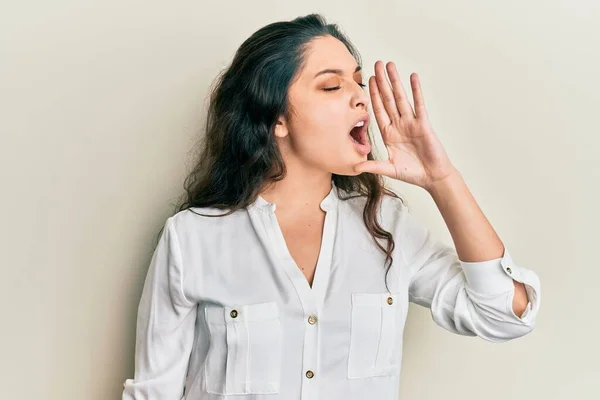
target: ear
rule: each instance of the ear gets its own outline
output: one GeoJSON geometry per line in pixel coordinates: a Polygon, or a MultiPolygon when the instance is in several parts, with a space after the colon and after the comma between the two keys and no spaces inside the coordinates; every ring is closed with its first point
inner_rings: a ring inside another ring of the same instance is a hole
{"type": "Polygon", "coordinates": [[[286,120],[282,117],[280,117],[276,123],[275,127],[274,128],[274,133],[276,137],[282,138],[287,137],[289,133],[286,120]]]}

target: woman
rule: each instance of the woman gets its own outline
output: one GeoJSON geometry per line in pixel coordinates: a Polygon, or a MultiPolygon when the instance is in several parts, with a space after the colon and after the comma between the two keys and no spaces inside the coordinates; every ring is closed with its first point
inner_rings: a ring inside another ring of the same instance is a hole
{"type": "Polygon", "coordinates": [[[386,65],[391,85],[387,81],[383,63],[378,61],[369,83],[370,98],[364,89],[359,55],[339,29],[313,14],[292,21],[273,23],[257,31],[241,45],[228,69],[220,77],[211,98],[200,162],[186,181],[186,200],[175,215],[168,219],[153,256],[138,309],[135,376],[125,381],[123,399],[149,400],[260,399],[397,399],[402,349],[402,337],[409,301],[431,308],[434,321],[449,331],[499,343],[531,332],[540,302],[540,285],[536,273],[514,264],[429,125],[417,74],[411,74],[413,111],[393,62],[386,65]],[[412,216],[401,199],[383,186],[383,176],[417,185],[430,193],[448,226],[456,248],[445,246],[412,216]],[[370,105],[389,155],[388,161],[375,162],[368,133],[370,105]]]}

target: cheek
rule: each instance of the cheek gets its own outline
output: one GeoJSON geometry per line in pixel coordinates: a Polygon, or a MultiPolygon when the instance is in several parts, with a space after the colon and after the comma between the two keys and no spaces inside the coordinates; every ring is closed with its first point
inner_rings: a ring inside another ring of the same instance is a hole
{"type": "Polygon", "coordinates": [[[307,116],[304,131],[307,137],[309,137],[313,140],[325,143],[330,142],[339,142],[343,135],[348,120],[347,111],[342,112],[339,105],[334,102],[327,102],[318,107],[314,107],[307,116]]]}
{"type": "Polygon", "coordinates": [[[313,154],[326,154],[330,155],[340,148],[341,142],[343,138],[343,125],[334,117],[325,115],[323,118],[315,118],[307,125],[306,130],[302,131],[299,138],[302,142],[302,148],[308,150],[313,154]]]}
{"type": "Polygon", "coordinates": [[[296,110],[302,111],[293,122],[292,131],[292,146],[297,155],[308,160],[325,159],[338,163],[338,158],[343,156],[346,148],[349,144],[347,126],[349,118],[347,102],[331,99],[319,101],[312,97],[311,101],[298,102],[295,106],[296,110]]]}
{"type": "Polygon", "coordinates": [[[291,150],[297,158],[303,160],[306,164],[318,169],[342,175],[356,175],[353,170],[353,165],[363,160],[354,149],[352,143],[349,139],[349,131],[346,131],[348,118],[347,112],[343,115],[330,109],[314,110],[309,119],[300,120],[294,125],[291,140],[291,150]]]}

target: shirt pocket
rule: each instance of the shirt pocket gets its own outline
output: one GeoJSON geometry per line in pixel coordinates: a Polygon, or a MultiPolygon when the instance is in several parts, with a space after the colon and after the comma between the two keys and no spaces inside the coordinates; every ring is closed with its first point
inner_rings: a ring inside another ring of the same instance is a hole
{"type": "Polygon", "coordinates": [[[253,394],[272,394],[279,393],[282,356],[282,330],[277,303],[272,302],[244,305],[237,307],[205,307],[205,315],[210,335],[210,343],[206,359],[205,372],[206,389],[208,393],[224,395],[253,394]]]}
{"type": "Polygon", "coordinates": [[[399,329],[400,318],[397,313],[401,311],[397,295],[386,293],[352,293],[350,345],[348,364],[348,378],[352,379],[391,375],[397,372],[399,367],[399,361],[395,359],[398,342],[397,333],[399,329]]]}

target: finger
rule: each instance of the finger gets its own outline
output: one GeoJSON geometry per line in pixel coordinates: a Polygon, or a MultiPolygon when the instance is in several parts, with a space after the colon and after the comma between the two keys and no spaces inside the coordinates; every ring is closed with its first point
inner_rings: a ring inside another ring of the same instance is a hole
{"type": "Polygon", "coordinates": [[[380,131],[383,131],[383,127],[390,125],[391,121],[384,107],[377,85],[375,77],[371,76],[369,79],[369,90],[371,98],[372,109],[377,121],[380,131]]]}
{"type": "Polygon", "coordinates": [[[428,118],[427,111],[425,106],[424,97],[422,93],[422,90],[419,77],[416,73],[412,73],[410,79],[411,77],[411,84],[414,102],[415,108],[415,113],[417,118],[428,118]]]}
{"type": "Polygon", "coordinates": [[[386,64],[386,68],[389,76],[393,91],[395,100],[400,113],[404,117],[414,117],[414,112],[404,88],[397,70],[395,63],[391,62],[386,64]]]}
{"type": "Polygon", "coordinates": [[[396,179],[397,177],[396,169],[392,163],[388,161],[374,161],[370,160],[357,164],[354,168],[355,172],[363,173],[364,172],[376,174],[383,175],[396,179]]]}
{"type": "Polygon", "coordinates": [[[400,112],[396,105],[396,103],[392,89],[386,77],[384,69],[383,62],[378,60],[375,64],[375,77],[377,84],[378,89],[385,109],[388,115],[391,120],[397,120],[400,116],[400,112]]]}

